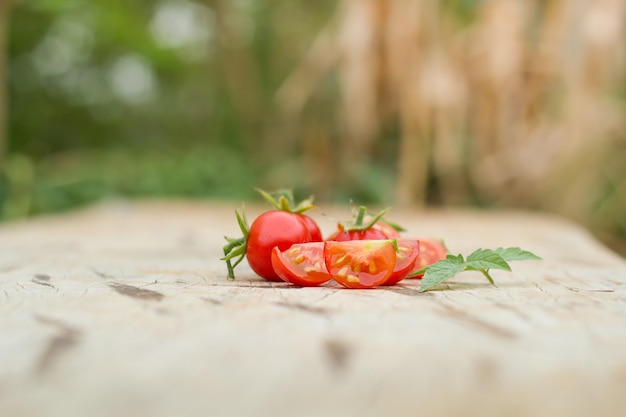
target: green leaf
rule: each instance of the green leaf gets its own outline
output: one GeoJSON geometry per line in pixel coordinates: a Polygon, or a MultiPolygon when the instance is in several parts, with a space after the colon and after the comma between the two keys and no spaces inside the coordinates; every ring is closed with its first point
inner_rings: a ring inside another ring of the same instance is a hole
{"type": "Polygon", "coordinates": [[[448,254],[445,260],[441,260],[434,264],[427,266],[416,272],[410,275],[413,276],[424,274],[420,291],[424,292],[463,271],[480,271],[492,285],[496,285],[489,273],[489,269],[495,269],[511,271],[508,261],[516,260],[541,259],[536,255],[528,251],[522,250],[516,247],[511,248],[499,248],[495,250],[485,249],[478,249],[468,256],[465,261],[461,254],[457,255],[448,254]]]}
{"type": "Polygon", "coordinates": [[[524,260],[540,260],[541,258],[533,253],[529,251],[523,250],[518,247],[501,248],[501,247],[493,251],[502,257],[507,262],[511,261],[524,260]]]}
{"type": "Polygon", "coordinates": [[[385,223],[390,226],[395,230],[399,232],[405,232],[406,230],[405,228],[398,224],[387,220],[384,220],[384,224],[385,223]]]}
{"type": "Polygon", "coordinates": [[[423,292],[439,284],[445,280],[452,277],[465,270],[466,264],[461,260],[463,259],[461,255],[456,257],[450,254],[446,260],[441,260],[427,267],[423,276],[420,291],[423,292]]]}
{"type": "Polygon", "coordinates": [[[461,254],[454,256],[456,255],[451,254],[447,254],[446,259],[448,261],[452,261],[458,263],[464,263],[465,261],[462,255],[461,254]]]}
{"type": "Polygon", "coordinates": [[[247,239],[249,232],[249,227],[247,219],[245,213],[243,207],[240,214],[236,209],[235,212],[238,224],[244,236],[244,239],[247,239]]]}
{"type": "Polygon", "coordinates": [[[467,266],[472,269],[478,270],[483,269],[487,270],[490,269],[497,269],[509,271],[512,270],[504,258],[492,250],[488,249],[478,249],[467,257],[467,266]]]}

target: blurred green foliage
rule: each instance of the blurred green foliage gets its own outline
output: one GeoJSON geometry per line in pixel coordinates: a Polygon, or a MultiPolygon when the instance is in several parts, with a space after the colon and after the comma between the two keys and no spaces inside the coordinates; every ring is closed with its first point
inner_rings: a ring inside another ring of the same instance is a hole
{"type": "Polygon", "coordinates": [[[247,198],[272,161],[289,155],[276,155],[280,150],[263,148],[273,120],[273,95],[317,32],[329,19],[334,5],[332,1],[301,2],[271,0],[207,1],[175,0],[160,1],[78,0],[17,0],[9,14],[9,144],[0,191],[1,215],[6,219],[65,209],[108,197],[173,196],[247,198]]]}
{"type": "MultiPolygon", "coordinates": [[[[338,110],[341,76],[331,72],[321,77],[294,126],[281,117],[277,102],[278,91],[324,28],[341,26],[336,10],[356,3],[325,0],[135,0],[13,0],[8,17],[8,106],[7,110],[8,117],[6,155],[0,166],[0,221],[65,210],[107,198],[176,197],[236,199],[258,199],[253,187],[291,187],[299,194],[315,192],[320,200],[393,203],[402,132],[397,119],[382,127],[367,158],[353,157],[342,144],[346,132],[338,110]]],[[[626,219],[622,212],[623,169],[619,165],[608,178],[614,189],[601,190],[598,208],[573,216],[582,221],[592,211],[609,222],[587,221],[589,225],[605,224],[598,228],[615,247],[625,253],[626,219]]],[[[474,25],[484,0],[445,0],[437,5],[441,13],[451,16],[455,27],[464,30],[474,25]]],[[[441,204],[443,188],[437,175],[428,175],[426,203],[441,204]]],[[[497,199],[473,189],[464,203],[481,207],[499,204],[497,199]]],[[[621,86],[613,97],[623,111],[626,89],[621,86]]],[[[624,147],[605,151],[619,163],[624,147]]],[[[601,155],[598,163],[606,173],[613,168],[601,155]]],[[[525,208],[542,208],[537,202],[529,201],[525,208]]],[[[572,183],[567,177],[558,186],[572,183]]],[[[541,11],[548,2],[538,1],[541,11]]]]}

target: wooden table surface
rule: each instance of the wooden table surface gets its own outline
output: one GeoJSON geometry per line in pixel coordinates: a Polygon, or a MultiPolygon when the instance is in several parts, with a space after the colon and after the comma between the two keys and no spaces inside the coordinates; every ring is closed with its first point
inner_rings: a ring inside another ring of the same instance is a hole
{"type": "MultiPolygon", "coordinates": [[[[408,227],[407,235],[443,237],[452,251],[467,254],[479,247],[520,246],[541,255],[544,260],[513,263],[513,273],[493,272],[497,287],[490,286],[479,273],[463,273],[435,291],[419,293],[419,281],[413,280],[394,287],[365,290],[348,290],[335,287],[301,288],[263,281],[242,264],[236,281],[227,281],[220,257],[224,234],[236,235],[235,203],[141,202],[105,204],[78,212],[0,226],[0,416],[54,417],[144,416],[508,416],[626,416],[626,262],[596,242],[584,229],[559,218],[534,213],[395,210],[388,217],[408,227]]],[[[332,223],[317,210],[313,214],[327,234],[333,228],[332,223]]],[[[344,219],[350,210],[334,207],[328,213],[344,219]]],[[[262,207],[250,207],[248,211],[251,221],[262,207]]]]}

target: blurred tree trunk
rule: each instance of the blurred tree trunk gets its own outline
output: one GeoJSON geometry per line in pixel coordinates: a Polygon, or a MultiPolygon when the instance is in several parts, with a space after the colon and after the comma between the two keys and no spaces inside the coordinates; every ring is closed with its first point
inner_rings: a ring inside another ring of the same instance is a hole
{"type": "Polygon", "coordinates": [[[9,12],[11,0],[0,0],[0,171],[4,165],[5,154],[8,141],[8,73],[7,69],[8,65],[8,36],[9,12]]]}

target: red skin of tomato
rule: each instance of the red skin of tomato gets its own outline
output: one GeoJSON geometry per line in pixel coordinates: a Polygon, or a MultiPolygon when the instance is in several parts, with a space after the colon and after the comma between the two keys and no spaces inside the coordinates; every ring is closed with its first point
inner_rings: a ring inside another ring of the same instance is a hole
{"type": "Polygon", "coordinates": [[[280,278],[295,285],[305,287],[314,286],[318,286],[330,280],[331,276],[326,269],[323,256],[324,242],[309,242],[311,243],[295,244],[285,251],[281,251],[275,246],[272,251],[272,265],[274,270],[280,278]]]}
{"type": "Polygon", "coordinates": [[[340,225],[337,231],[327,238],[327,240],[334,241],[340,241],[363,240],[387,240],[388,238],[385,233],[378,229],[374,228],[370,228],[363,231],[356,230],[350,231],[345,231],[340,225]]]}
{"type": "MultiPolygon", "coordinates": [[[[426,266],[433,264],[440,260],[446,259],[447,254],[447,250],[441,241],[430,238],[426,238],[422,239],[419,239],[420,245],[420,251],[416,261],[412,272],[416,272],[425,267],[426,266]]],[[[424,274],[421,274],[411,278],[422,278],[424,274]]]]}
{"type": "Polygon", "coordinates": [[[387,223],[383,221],[377,221],[372,228],[376,229],[380,231],[389,239],[395,239],[400,238],[401,235],[400,232],[387,223]]]}
{"type": "Polygon", "coordinates": [[[324,247],[324,258],[327,270],[333,279],[346,288],[361,289],[367,289],[380,285],[387,280],[392,273],[396,262],[396,254],[395,249],[391,241],[371,240],[367,241],[361,240],[353,240],[351,241],[326,241],[324,247]]]}
{"type": "Polygon", "coordinates": [[[395,285],[402,280],[407,277],[408,274],[415,270],[415,265],[419,258],[420,250],[420,243],[418,240],[408,239],[401,239],[397,241],[398,249],[396,253],[396,261],[393,273],[389,277],[387,280],[379,285],[388,286],[395,285]]]}
{"type": "Polygon", "coordinates": [[[302,220],[305,224],[310,233],[312,242],[319,242],[323,241],[322,233],[319,227],[315,221],[310,217],[306,215],[302,214],[298,214],[302,220]]]}
{"type": "Polygon", "coordinates": [[[273,210],[264,213],[255,219],[250,227],[246,250],[246,255],[248,263],[253,271],[266,280],[281,282],[281,278],[277,275],[272,266],[271,257],[273,247],[277,247],[282,251],[290,248],[293,244],[311,242],[312,238],[304,215],[277,210],[273,210]]]}

